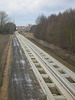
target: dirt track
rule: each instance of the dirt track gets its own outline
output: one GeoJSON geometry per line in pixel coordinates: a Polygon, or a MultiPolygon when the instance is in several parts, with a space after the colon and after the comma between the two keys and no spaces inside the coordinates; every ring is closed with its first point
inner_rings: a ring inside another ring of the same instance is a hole
{"type": "Polygon", "coordinates": [[[26,59],[22,50],[16,38],[14,36],[12,44],[13,51],[12,49],[12,54],[13,54],[11,67],[9,76],[9,80],[8,93],[8,100],[43,100],[42,91],[40,88],[40,86],[39,86],[35,77],[29,64],[28,63],[27,59],[26,59]],[[41,90],[41,94],[40,92],[41,90]]]}

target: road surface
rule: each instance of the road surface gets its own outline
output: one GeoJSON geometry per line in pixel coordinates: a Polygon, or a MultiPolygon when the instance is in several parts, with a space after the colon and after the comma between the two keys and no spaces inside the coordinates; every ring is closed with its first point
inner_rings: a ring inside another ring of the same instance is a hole
{"type": "Polygon", "coordinates": [[[12,46],[12,60],[9,77],[9,81],[8,92],[8,100],[44,100],[42,99],[43,97],[43,93],[39,85],[38,84],[38,83],[32,71],[31,67],[28,63],[27,59],[26,59],[24,54],[15,36],[13,37],[12,46]]]}

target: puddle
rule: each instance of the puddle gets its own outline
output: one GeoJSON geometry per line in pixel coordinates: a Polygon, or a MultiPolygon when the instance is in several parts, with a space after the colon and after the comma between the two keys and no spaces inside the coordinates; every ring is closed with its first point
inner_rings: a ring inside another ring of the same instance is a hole
{"type": "Polygon", "coordinates": [[[20,49],[20,53],[22,56],[22,51],[20,49]]]}
{"type": "Polygon", "coordinates": [[[13,43],[14,47],[17,46],[19,46],[19,44],[16,38],[13,38],[13,43]]]}
{"type": "Polygon", "coordinates": [[[19,45],[19,44],[16,38],[16,43],[18,47],[19,45]]]}
{"type": "Polygon", "coordinates": [[[27,83],[31,83],[32,81],[29,76],[29,74],[25,74],[25,78],[27,82],[27,83]]]}
{"type": "Polygon", "coordinates": [[[15,81],[18,85],[18,80],[16,74],[14,74],[14,77],[13,81],[15,81]]]}
{"type": "Polygon", "coordinates": [[[32,79],[31,81],[29,74],[25,74],[25,78],[27,83],[27,86],[31,88],[30,89],[34,90],[32,89],[34,89],[32,82],[32,79]]]}
{"type": "Polygon", "coordinates": [[[24,67],[26,63],[25,60],[22,59],[21,61],[20,59],[20,63],[24,64],[23,65],[24,67]]]}

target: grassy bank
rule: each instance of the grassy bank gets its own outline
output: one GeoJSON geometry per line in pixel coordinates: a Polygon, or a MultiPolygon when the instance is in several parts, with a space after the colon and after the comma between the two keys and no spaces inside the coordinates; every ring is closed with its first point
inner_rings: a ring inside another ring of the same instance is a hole
{"type": "Polygon", "coordinates": [[[8,41],[9,43],[10,35],[8,34],[4,35],[0,34],[0,88],[2,85],[3,75],[5,67],[7,55],[8,47],[8,41]]]}

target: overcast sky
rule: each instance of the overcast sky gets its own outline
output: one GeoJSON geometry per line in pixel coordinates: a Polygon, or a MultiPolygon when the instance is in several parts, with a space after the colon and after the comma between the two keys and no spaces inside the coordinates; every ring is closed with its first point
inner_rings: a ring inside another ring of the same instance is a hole
{"type": "Polygon", "coordinates": [[[75,0],[0,0],[0,11],[6,11],[4,12],[8,13],[9,16],[12,17],[12,18],[16,25],[21,26],[28,24],[34,24],[37,17],[38,16],[42,14],[46,15],[47,16],[53,14],[59,14],[57,13],[62,12],[66,10],[67,9],[71,8],[75,8],[75,0]]]}

